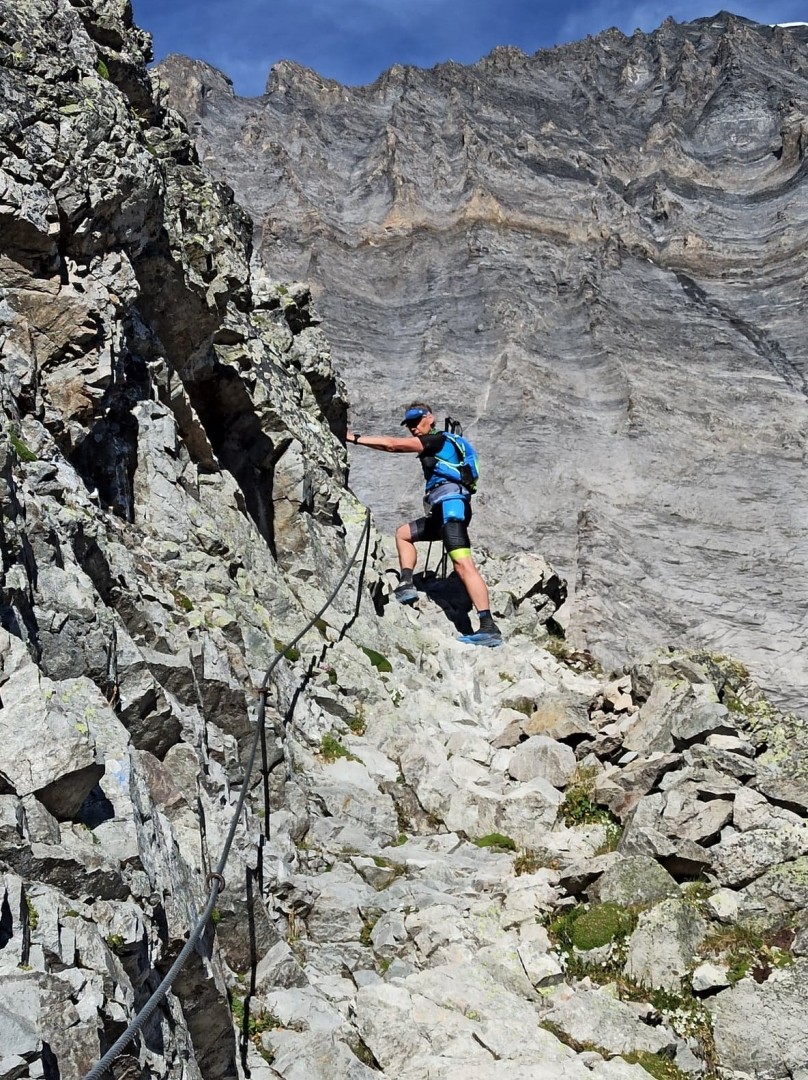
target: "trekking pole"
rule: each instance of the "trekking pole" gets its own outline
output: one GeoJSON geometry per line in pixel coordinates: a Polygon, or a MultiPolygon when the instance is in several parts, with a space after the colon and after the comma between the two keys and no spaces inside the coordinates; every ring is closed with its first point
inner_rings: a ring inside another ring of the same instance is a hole
{"type": "Polygon", "coordinates": [[[445,581],[447,574],[448,558],[448,554],[444,549],[440,564],[440,574],[441,580],[445,581]]]}

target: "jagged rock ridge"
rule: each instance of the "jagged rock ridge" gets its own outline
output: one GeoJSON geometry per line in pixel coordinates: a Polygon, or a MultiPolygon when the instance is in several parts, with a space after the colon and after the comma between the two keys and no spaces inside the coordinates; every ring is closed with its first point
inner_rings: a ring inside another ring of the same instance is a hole
{"type": "MultiPolygon", "coordinates": [[[[428,71],[395,66],[371,86],[346,88],[288,62],[274,67],[263,98],[238,99],[224,76],[199,62],[171,56],[159,66],[209,168],[228,181],[256,221],[257,248],[271,273],[311,282],[360,428],[392,430],[401,405],[421,396],[461,418],[483,454],[484,475],[475,530],[493,548],[542,549],[570,580],[570,634],[607,663],[620,663],[637,647],[697,640],[742,656],[780,701],[805,708],[806,511],[803,485],[806,420],[804,327],[808,105],[808,28],[770,28],[724,13],[628,38],[616,31],[531,56],[503,47],[470,68],[448,62],[428,71]]],[[[411,515],[415,488],[404,483],[399,462],[353,453],[351,482],[387,529],[411,515]]]]}
{"type": "MultiPolygon", "coordinates": [[[[0,0],[0,326],[0,491],[0,1080],[83,1077],[147,999],[195,923],[244,780],[263,670],[320,609],[361,534],[365,511],[345,487],[346,457],[337,437],[348,406],[305,290],[249,271],[249,221],[200,166],[185,128],[145,72],[150,46],[125,3],[0,0]]],[[[740,665],[711,654],[667,654],[612,677],[546,631],[565,595],[564,581],[536,554],[484,562],[507,643],[501,650],[471,650],[454,639],[468,618],[467,601],[452,579],[421,578],[418,610],[390,605],[389,555],[374,530],[369,560],[273,673],[265,763],[251,782],[217,911],[168,1000],[118,1062],[114,1072],[170,1080],[368,1078],[642,1080],[661,1071],[743,1080],[800,1078],[806,1058],[806,725],[774,710],[740,665]]]]}

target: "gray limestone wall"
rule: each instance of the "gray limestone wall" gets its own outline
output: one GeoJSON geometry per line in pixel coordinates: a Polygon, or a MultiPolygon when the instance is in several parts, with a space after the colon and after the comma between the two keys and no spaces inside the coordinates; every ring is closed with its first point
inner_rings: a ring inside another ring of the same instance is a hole
{"type": "MultiPolygon", "coordinates": [[[[739,655],[782,704],[805,710],[806,507],[803,492],[806,414],[804,329],[808,71],[806,27],[774,28],[724,13],[627,37],[616,31],[531,56],[503,47],[471,67],[449,63],[425,70],[396,66],[369,87],[344,87],[288,62],[272,70],[263,97],[240,100],[222,75],[197,61],[172,56],[158,66],[209,167],[231,184],[254,218],[257,253],[272,274],[310,282],[360,429],[394,431],[402,405],[419,398],[462,419],[482,454],[483,474],[475,536],[493,551],[540,551],[569,581],[568,623],[571,636],[607,664],[623,663],[636,647],[698,643],[739,655]]],[[[387,531],[412,516],[417,478],[407,480],[398,460],[385,462],[357,453],[351,459],[351,483],[387,531]]]]}

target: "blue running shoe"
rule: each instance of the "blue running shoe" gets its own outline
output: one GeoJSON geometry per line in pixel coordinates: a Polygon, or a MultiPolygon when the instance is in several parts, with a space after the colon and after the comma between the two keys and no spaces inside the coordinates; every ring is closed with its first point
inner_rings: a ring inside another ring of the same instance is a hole
{"type": "Polygon", "coordinates": [[[495,633],[480,631],[467,635],[462,636],[458,639],[464,643],[487,647],[491,648],[501,646],[503,643],[501,634],[497,632],[495,633]]]}
{"type": "Polygon", "coordinates": [[[418,599],[418,590],[411,584],[400,584],[394,591],[395,598],[399,603],[406,604],[410,604],[418,599]]]}

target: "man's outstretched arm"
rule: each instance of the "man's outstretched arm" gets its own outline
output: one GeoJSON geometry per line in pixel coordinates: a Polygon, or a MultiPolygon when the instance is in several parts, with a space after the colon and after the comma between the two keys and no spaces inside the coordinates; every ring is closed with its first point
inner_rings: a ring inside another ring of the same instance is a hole
{"type": "Polygon", "coordinates": [[[347,443],[382,451],[394,453],[421,453],[424,448],[421,439],[413,436],[396,437],[356,434],[349,428],[346,433],[346,439],[347,443]]]}

